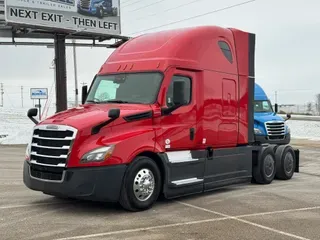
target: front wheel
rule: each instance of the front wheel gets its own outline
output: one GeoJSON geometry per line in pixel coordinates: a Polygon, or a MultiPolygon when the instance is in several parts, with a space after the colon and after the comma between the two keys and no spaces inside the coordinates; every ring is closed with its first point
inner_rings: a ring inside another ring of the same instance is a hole
{"type": "Polygon", "coordinates": [[[155,202],[158,198],[161,189],[161,174],[157,165],[153,160],[149,158],[144,156],[140,156],[135,159],[130,165],[127,171],[124,179],[119,202],[124,209],[131,211],[140,211],[150,209],[155,202]]]}

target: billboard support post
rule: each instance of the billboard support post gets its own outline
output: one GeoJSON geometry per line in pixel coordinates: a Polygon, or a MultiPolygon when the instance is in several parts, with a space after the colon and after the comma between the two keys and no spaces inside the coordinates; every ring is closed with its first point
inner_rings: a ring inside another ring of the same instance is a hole
{"type": "Polygon", "coordinates": [[[38,105],[39,103],[39,119],[41,122],[41,100],[39,97],[38,101],[39,101],[38,105]]]}
{"type": "Polygon", "coordinates": [[[66,62],[66,49],[65,44],[66,36],[64,35],[56,34],[54,38],[55,57],[55,61],[56,83],[56,112],[60,112],[66,110],[67,110],[67,93],[66,62]]]}

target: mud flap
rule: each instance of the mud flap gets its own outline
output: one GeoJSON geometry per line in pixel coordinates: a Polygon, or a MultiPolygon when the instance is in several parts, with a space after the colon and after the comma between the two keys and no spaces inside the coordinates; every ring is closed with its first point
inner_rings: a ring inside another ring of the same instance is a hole
{"type": "Polygon", "coordinates": [[[298,174],[299,171],[299,166],[300,168],[299,163],[300,158],[298,157],[300,157],[300,153],[299,149],[294,149],[296,161],[295,173],[296,171],[298,174]]]}

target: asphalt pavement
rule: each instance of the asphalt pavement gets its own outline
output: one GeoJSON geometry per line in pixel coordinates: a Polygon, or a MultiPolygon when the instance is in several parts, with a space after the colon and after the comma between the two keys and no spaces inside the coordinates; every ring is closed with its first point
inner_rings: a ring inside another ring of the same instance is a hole
{"type": "Polygon", "coordinates": [[[72,200],[65,200],[45,195],[40,192],[33,191],[25,187],[22,180],[22,170],[25,146],[0,146],[0,239],[4,240],[33,239],[31,240],[64,239],[102,239],[155,240],[160,239],[191,240],[208,239],[221,240],[250,239],[268,240],[272,239],[281,240],[297,239],[304,240],[320,240],[320,143],[303,140],[294,140],[292,144],[299,146],[301,158],[301,172],[297,174],[289,181],[275,181],[269,185],[261,185],[249,184],[232,186],[204,194],[195,195],[171,200],[160,200],[152,209],[143,212],[131,213],[125,211],[117,205],[96,203],[72,200]]]}

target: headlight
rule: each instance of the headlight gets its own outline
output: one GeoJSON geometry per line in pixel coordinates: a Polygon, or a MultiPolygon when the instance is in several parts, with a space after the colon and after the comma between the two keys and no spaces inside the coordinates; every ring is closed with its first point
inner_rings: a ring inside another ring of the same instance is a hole
{"type": "Polygon", "coordinates": [[[285,125],[287,133],[291,133],[289,132],[291,131],[289,126],[286,124],[285,125]]]}
{"type": "Polygon", "coordinates": [[[111,156],[114,149],[114,145],[110,145],[112,146],[101,147],[93,150],[83,155],[80,162],[83,163],[97,162],[101,162],[107,159],[111,156]]]}
{"type": "Polygon", "coordinates": [[[99,4],[94,4],[93,6],[96,8],[97,8],[101,5],[99,4]]]}
{"type": "Polygon", "coordinates": [[[261,130],[257,128],[254,128],[254,133],[257,134],[262,134],[261,130]]]}
{"type": "Polygon", "coordinates": [[[29,160],[28,161],[30,160],[31,149],[31,145],[29,142],[26,148],[25,156],[25,160],[29,160]]]}

